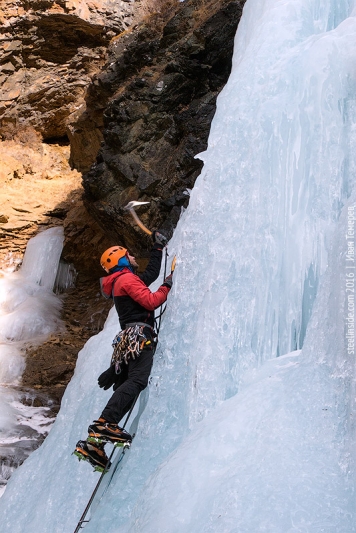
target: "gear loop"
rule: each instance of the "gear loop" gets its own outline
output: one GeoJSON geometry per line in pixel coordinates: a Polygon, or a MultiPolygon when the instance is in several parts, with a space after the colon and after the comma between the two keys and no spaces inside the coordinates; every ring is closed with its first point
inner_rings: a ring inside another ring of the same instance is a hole
{"type": "Polygon", "coordinates": [[[111,365],[115,365],[115,373],[118,374],[121,372],[121,364],[123,363],[127,364],[130,359],[136,359],[140,355],[146,344],[151,344],[151,342],[144,333],[145,325],[134,325],[129,327],[128,327],[118,333],[114,339],[112,345],[114,349],[111,360],[111,365]]]}

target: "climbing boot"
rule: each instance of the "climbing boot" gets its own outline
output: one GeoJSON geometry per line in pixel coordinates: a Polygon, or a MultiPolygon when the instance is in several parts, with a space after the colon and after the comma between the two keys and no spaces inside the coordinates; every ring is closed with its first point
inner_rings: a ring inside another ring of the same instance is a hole
{"type": "Polygon", "coordinates": [[[132,440],[131,436],[128,432],[121,428],[116,424],[107,422],[104,418],[100,418],[94,421],[88,428],[88,442],[92,442],[101,444],[102,443],[110,442],[116,445],[121,446],[125,444],[130,444],[132,440]]]}
{"type": "Polygon", "coordinates": [[[103,471],[106,466],[107,471],[111,465],[107,456],[104,449],[104,444],[95,444],[91,442],[84,441],[80,441],[77,442],[75,451],[73,453],[81,460],[85,460],[89,462],[98,471],[103,471]]]}

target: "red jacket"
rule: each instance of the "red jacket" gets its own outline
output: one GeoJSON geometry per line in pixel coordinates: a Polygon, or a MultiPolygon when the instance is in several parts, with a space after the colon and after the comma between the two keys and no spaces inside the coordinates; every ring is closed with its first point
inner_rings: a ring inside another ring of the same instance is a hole
{"type": "Polygon", "coordinates": [[[113,297],[116,309],[118,313],[121,328],[124,329],[127,323],[144,322],[154,327],[154,310],[166,301],[170,288],[164,284],[160,286],[156,292],[152,293],[147,286],[157,279],[159,274],[162,256],[162,251],[156,244],[151,253],[151,257],[146,269],[142,274],[138,275],[134,274],[129,268],[125,268],[106,277],[101,279],[102,294],[107,297],[113,297]]]}

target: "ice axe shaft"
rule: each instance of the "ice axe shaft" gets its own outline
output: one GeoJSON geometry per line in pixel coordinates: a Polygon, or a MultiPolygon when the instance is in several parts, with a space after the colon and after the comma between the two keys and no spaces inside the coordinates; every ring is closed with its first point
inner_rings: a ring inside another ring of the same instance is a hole
{"type": "Polygon", "coordinates": [[[152,235],[152,233],[141,221],[133,208],[130,208],[129,210],[132,216],[136,223],[143,231],[149,235],[152,235]]]}
{"type": "Polygon", "coordinates": [[[152,235],[152,233],[141,221],[136,213],[134,207],[142,205],[149,204],[149,202],[145,202],[131,201],[124,208],[124,210],[126,210],[130,212],[133,218],[136,223],[146,234],[151,235],[152,235]]]}

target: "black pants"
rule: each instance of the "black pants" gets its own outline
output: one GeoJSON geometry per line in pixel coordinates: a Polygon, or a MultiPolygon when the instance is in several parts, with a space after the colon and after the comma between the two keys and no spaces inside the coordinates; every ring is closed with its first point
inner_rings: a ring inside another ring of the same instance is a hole
{"type": "Polygon", "coordinates": [[[106,421],[118,424],[120,421],[130,409],[136,397],[143,390],[147,387],[153,361],[154,349],[144,349],[137,358],[133,360],[129,360],[127,365],[123,363],[121,372],[119,376],[119,386],[115,391],[108,402],[101,415],[106,421]]]}

